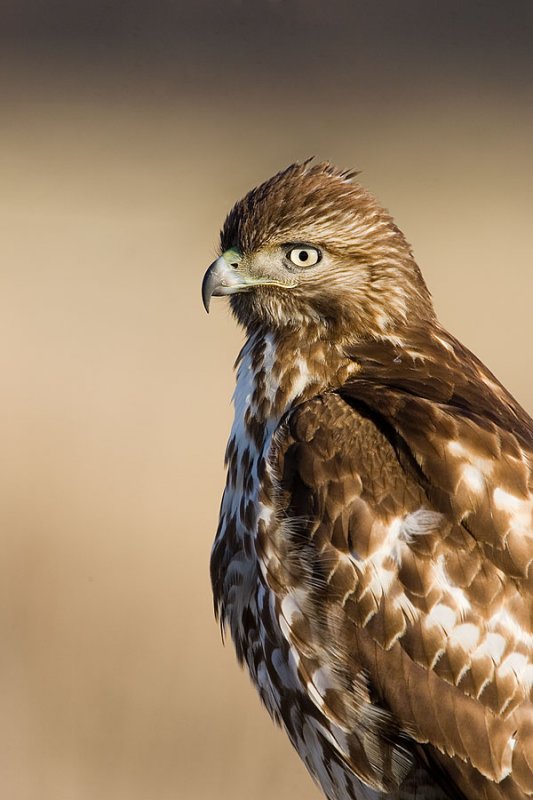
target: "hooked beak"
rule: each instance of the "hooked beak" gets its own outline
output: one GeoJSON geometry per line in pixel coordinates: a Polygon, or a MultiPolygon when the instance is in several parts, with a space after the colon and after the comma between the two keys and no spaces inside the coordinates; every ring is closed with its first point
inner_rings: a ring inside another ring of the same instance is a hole
{"type": "Polygon", "coordinates": [[[210,302],[212,296],[221,296],[233,294],[237,292],[244,291],[248,289],[257,282],[252,279],[247,278],[236,270],[237,269],[229,264],[223,256],[219,256],[210,266],[204,276],[202,284],[202,295],[203,305],[208,313],[210,302]]]}

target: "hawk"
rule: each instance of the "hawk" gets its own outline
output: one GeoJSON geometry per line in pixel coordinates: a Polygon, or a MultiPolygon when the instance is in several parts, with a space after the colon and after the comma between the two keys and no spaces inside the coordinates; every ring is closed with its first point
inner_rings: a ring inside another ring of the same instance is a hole
{"type": "Polygon", "coordinates": [[[250,192],[232,208],[222,229],[220,253],[203,278],[203,300],[207,309],[211,296],[230,295],[231,309],[247,336],[237,362],[234,421],[226,452],[227,480],[210,564],[216,613],[231,633],[239,661],[245,664],[270,715],[279,723],[329,800],[451,800],[522,800],[533,796],[533,421],[489,370],[437,321],[428,290],[407,241],[390,216],[352,174],[328,164],[306,162],[290,166],[250,192]]]}

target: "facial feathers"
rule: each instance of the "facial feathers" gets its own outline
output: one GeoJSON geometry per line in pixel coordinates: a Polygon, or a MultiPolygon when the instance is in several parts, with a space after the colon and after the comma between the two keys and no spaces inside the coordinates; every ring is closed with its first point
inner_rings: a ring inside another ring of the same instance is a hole
{"type": "Polygon", "coordinates": [[[315,164],[305,163],[291,165],[251,191],[233,207],[226,220],[221,235],[221,251],[236,250],[250,269],[260,262],[264,272],[283,263],[283,254],[290,245],[303,244],[317,247],[323,256],[316,269],[294,269],[285,261],[285,277],[296,285],[290,289],[259,286],[251,295],[236,294],[232,299],[232,307],[239,321],[247,328],[262,323],[278,326],[307,323],[322,325],[328,333],[354,341],[391,330],[411,317],[432,318],[434,314],[429,293],[413,257],[409,244],[388,213],[362,185],[352,180],[356,173],[337,169],[327,162],[315,164]]]}

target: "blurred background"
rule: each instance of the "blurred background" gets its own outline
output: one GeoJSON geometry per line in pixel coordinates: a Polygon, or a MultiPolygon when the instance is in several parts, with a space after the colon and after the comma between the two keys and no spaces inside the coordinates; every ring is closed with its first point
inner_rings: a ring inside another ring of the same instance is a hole
{"type": "Polygon", "coordinates": [[[219,228],[230,205],[252,186],[292,161],[313,155],[363,170],[361,179],[394,214],[413,246],[443,322],[484,360],[531,413],[533,409],[531,365],[533,267],[532,220],[533,204],[533,4],[529,2],[305,0],[129,0],[2,0],[0,7],[0,434],[1,438],[0,495],[0,788],[9,800],[317,799],[319,795],[284,737],[269,721],[228,646],[223,649],[213,615],[207,565],[223,486],[223,453],[231,419],[232,365],[242,339],[221,300],[207,318],[200,303],[200,280],[215,251],[219,228]]]}

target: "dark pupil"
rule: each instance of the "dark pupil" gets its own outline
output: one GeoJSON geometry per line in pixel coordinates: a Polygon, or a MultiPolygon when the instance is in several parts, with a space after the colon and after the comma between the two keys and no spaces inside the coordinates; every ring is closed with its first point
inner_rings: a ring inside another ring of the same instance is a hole
{"type": "Polygon", "coordinates": [[[308,260],[309,256],[308,252],[304,251],[301,251],[299,256],[300,260],[305,262],[306,261],[308,260]]]}

